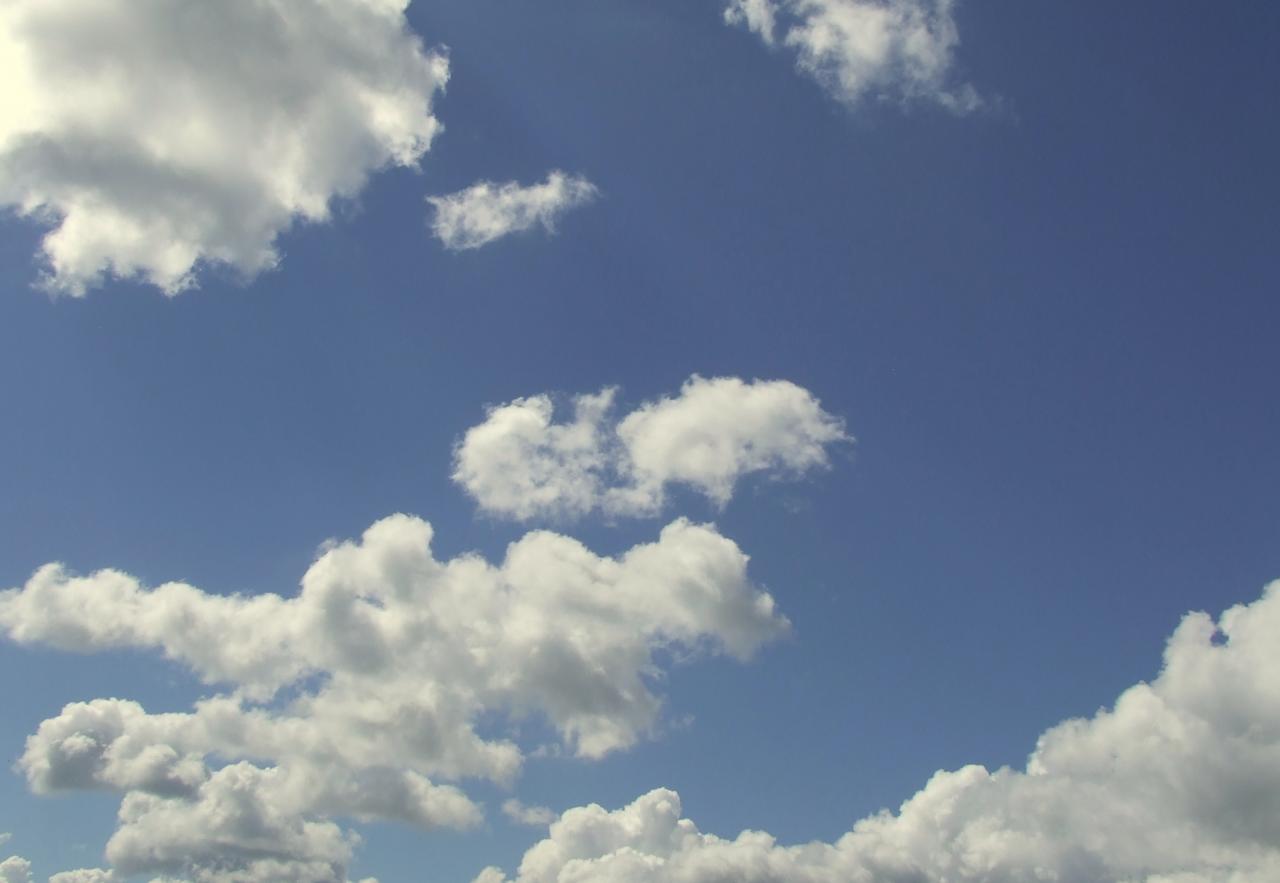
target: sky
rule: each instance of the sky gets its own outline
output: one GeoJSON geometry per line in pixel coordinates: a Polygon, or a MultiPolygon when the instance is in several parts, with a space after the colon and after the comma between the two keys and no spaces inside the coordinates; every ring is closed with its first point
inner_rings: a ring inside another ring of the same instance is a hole
{"type": "Polygon", "coordinates": [[[1280,412],[1277,396],[1280,10],[1266,3],[984,4],[968,0],[313,0],[202,5],[170,0],[4,0],[0,19],[0,539],[0,882],[443,883],[978,883],[1262,883],[1280,878],[1280,586],[1280,412]]]}

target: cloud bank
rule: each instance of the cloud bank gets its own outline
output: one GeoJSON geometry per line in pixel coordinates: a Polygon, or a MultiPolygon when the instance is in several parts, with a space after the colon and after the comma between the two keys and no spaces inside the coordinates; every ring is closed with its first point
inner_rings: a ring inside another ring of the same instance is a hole
{"type": "Polygon", "coordinates": [[[109,275],[140,278],[172,295],[195,284],[201,264],[222,264],[250,276],[277,264],[276,236],[297,220],[325,221],[333,198],[355,196],[370,173],[387,165],[414,166],[441,127],[430,111],[434,94],[447,83],[448,65],[444,56],[425,51],[403,17],[408,0],[300,0],[294,3],[228,2],[194,4],[175,0],[12,0],[0,6],[0,73],[7,97],[0,111],[0,202],[52,228],[42,244],[47,288],[79,296],[109,275]]]}
{"type": "Polygon", "coordinates": [[[526,231],[539,224],[549,232],[554,231],[556,220],[570,209],[587,204],[597,197],[598,189],[584,177],[557,171],[550,172],[545,182],[524,187],[515,181],[499,184],[485,181],[453,194],[427,198],[434,209],[432,232],[448,248],[454,250],[475,249],[508,235],[526,231]]]}
{"type": "Polygon", "coordinates": [[[17,642],[90,653],[116,648],[152,649],[226,691],[198,702],[189,713],[150,714],[136,702],[113,698],[70,704],[31,735],[17,766],[37,794],[96,788],[123,793],[119,824],[105,851],[112,868],[125,875],[151,873],[205,881],[343,881],[358,840],[331,819],[392,820],[421,827],[467,828],[480,822],[481,809],[453,782],[470,777],[510,784],[521,768],[520,722],[532,716],[550,725],[562,747],[583,758],[596,758],[631,745],[655,728],[662,702],[652,689],[661,650],[723,654],[742,660],[789,629],[770,596],[749,583],[746,555],[712,528],[675,520],[653,541],[615,558],[599,557],[571,538],[535,531],[510,546],[500,564],[470,554],[441,562],[429,549],[433,530],[421,519],[399,514],[377,522],[357,541],[331,545],[306,572],[298,595],[219,596],[179,582],[148,588],[117,570],[77,578],[59,565],[44,566],[21,588],[0,592],[0,631],[17,642]]]}
{"type": "Polygon", "coordinates": [[[726,22],[747,27],[771,48],[780,44],[796,52],[798,69],[817,80],[835,97],[852,106],[867,98],[934,102],[959,113],[974,109],[981,103],[973,87],[952,83],[953,57],[959,38],[953,14],[954,0],[731,0],[725,10],[726,22]]]}
{"type": "Polygon", "coordinates": [[[813,394],[787,381],[748,381],[726,377],[709,379],[693,376],[677,395],[644,404],[619,419],[612,413],[616,389],[574,397],[572,418],[567,422],[554,422],[554,405],[549,395],[530,396],[491,409],[484,422],[468,430],[456,449],[453,477],[486,513],[523,520],[540,517],[575,518],[597,511],[614,516],[654,515],[664,506],[668,485],[689,486],[721,506],[728,503],[740,478],[753,473],[797,475],[828,466],[828,447],[849,440],[840,420],[824,411],[813,394]]]}
{"type": "MultiPolygon", "coordinates": [[[[1230,609],[1216,625],[1205,613],[1188,614],[1167,643],[1163,670],[1153,682],[1137,684],[1092,718],[1069,720],[1043,733],[1024,771],[973,766],[937,774],[894,815],[886,811],[860,821],[837,842],[782,847],[767,832],[747,831],[730,841],[702,832],[683,815],[678,794],[661,788],[612,813],[596,805],[568,810],[550,828],[549,837],[528,850],[513,883],[722,883],[729,880],[756,883],[992,883],[1127,881],[1151,883],[1263,883],[1280,879],[1280,581],[1253,604],[1230,609]]],[[[488,868],[477,883],[504,883],[503,873],[488,868]]]]}

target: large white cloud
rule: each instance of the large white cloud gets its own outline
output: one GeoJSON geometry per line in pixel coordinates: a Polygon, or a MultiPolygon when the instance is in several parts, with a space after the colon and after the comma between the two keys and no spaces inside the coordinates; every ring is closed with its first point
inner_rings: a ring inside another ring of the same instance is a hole
{"type": "MultiPolygon", "coordinates": [[[[1227,610],[1217,625],[1205,614],[1188,615],[1167,643],[1164,669],[1154,681],[1129,688],[1110,710],[1060,724],[1043,734],[1024,771],[969,766],[954,772],[939,772],[895,814],[886,812],[861,820],[837,842],[782,847],[766,832],[746,831],[731,841],[700,832],[682,813],[678,794],[661,788],[612,813],[596,805],[569,810],[550,826],[549,836],[526,853],[514,883],[980,883],[1103,883],[1268,883],[1280,879],[1280,583],[1275,583],[1256,603],[1227,610]]],[[[503,883],[503,873],[491,868],[478,877],[479,883],[503,883]]]]}
{"type": "Polygon", "coordinates": [[[584,177],[557,171],[550,172],[545,182],[526,186],[513,182],[500,184],[484,181],[456,193],[427,198],[434,210],[432,232],[448,249],[461,250],[478,248],[504,236],[528,230],[537,225],[553,232],[557,219],[569,210],[592,201],[598,194],[597,188],[584,177]]]}
{"type": "Polygon", "coordinates": [[[412,825],[466,827],[479,823],[482,811],[454,784],[438,784],[476,776],[507,784],[518,774],[526,748],[518,739],[519,721],[532,714],[548,722],[569,751],[590,759],[627,747],[654,729],[662,703],[652,688],[659,649],[724,653],[743,660],[789,628],[770,596],[749,583],[746,555],[712,528],[676,520],[656,540],[613,558],[599,557],[572,539],[545,531],[527,534],[495,565],[471,554],[441,562],[430,553],[431,527],[421,519],[400,515],[377,522],[358,541],[333,544],[307,571],[298,595],[217,596],[177,582],[150,589],[118,571],[75,577],[58,565],[44,566],[21,588],[0,592],[0,630],[12,639],[78,652],[151,647],[227,691],[199,701],[190,712],[154,714],[125,699],[71,703],[31,735],[18,765],[36,793],[93,788],[124,792],[119,829],[107,847],[109,861],[123,873],[164,873],[199,880],[343,880],[355,841],[330,819],[398,820],[412,825]]]}
{"type": "Polygon", "coordinates": [[[0,107],[0,201],[53,227],[42,243],[50,288],[78,296],[108,275],[141,278],[172,294],[194,284],[201,264],[224,264],[251,275],[277,263],[276,236],[297,220],[318,221],[328,218],[332,199],[356,195],[370,172],[390,164],[414,166],[441,127],[430,111],[433,96],[447,81],[447,60],[424,50],[403,17],[408,0],[225,0],[213,3],[154,0],[10,0],[0,5],[0,78],[5,84],[0,107]]]}
{"type": "Polygon", "coordinates": [[[954,0],[729,0],[725,13],[726,21],[747,27],[771,47],[781,43],[796,52],[799,69],[819,81],[832,95],[851,105],[867,98],[932,101],[958,112],[973,110],[980,102],[972,86],[954,84],[952,70],[954,52],[959,40],[953,13],[954,0]]]}
{"type": "Polygon", "coordinates": [[[849,440],[840,420],[824,411],[812,393],[788,381],[747,381],[728,377],[706,379],[696,376],[687,381],[678,395],[647,403],[618,419],[613,413],[614,389],[575,397],[571,421],[556,424],[552,399],[545,394],[522,398],[490,410],[484,422],[468,430],[456,449],[454,479],[489,513],[525,520],[540,516],[575,517],[599,510],[611,515],[653,515],[662,509],[669,484],[681,484],[695,489],[722,506],[729,502],[739,478],[757,472],[797,475],[827,465],[829,446],[849,440]]]}

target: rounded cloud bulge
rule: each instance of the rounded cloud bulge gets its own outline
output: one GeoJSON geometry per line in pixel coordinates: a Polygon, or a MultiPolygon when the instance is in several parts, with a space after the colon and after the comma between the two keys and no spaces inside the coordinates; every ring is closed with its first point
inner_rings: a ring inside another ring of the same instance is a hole
{"type": "Polygon", "coordinates": [[[12,0],[0,6],[0,73],[7,93],[0,107],[0,203],[50,228],[41,245],[42,284],[52,292],[80,296],[110,277],[139,279],[173,295],[196,285],[202,266],[223,265],[249,277],[278,263],[277,236],[298,221],[324,222],[334,199],[355,196],[371,173],[391,165],[415,167],[441,129],[431,105],[448,80],[449,62],[443,53],[426,49],[404,18],[408,0],[322,0],[192,3],[175,0],[12,0]]]}

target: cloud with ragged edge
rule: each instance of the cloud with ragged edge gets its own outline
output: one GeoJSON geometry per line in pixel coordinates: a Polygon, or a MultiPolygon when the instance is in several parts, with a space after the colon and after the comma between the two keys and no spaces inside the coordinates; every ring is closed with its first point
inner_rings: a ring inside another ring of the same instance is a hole
{"type": "Polygon", "coordinates": [[[276,238],[296,222],[326,222],[334,200],[356,196],[371,173],[388,166],[415,167],[442,127],[432,113],[432,100],[448,80],[448,62],[442,53],[427,51],[404,19],[408,0],[300,0],[294,3],[187,3],[174,0],[12,0],[0,6],[0,68],[7,98],[0,110],[0,203],[50,228],[41,245],[45,286],[55,292],[81,296],[109,276],[141,279],[171,295],[196,285],[202,267],[222,264],[248,277],[273,267],[280,259],[276,238]]]}
{"type": "Polygon", "coordinates": [[[960,39],[954,17],[954,0],[730,0],[725,10],[725,21],[749,29],[769,47],[783,46],[795,53],[797,69],[819,82],[833,96],[851,106],[868,99],[931,102],[958,113],[974,110],[982,104],[974,87],[954,81],[954,55],[960,39]]]}
{"type": "MultiPolygon", "coordinates": [[[[331,819],[392,820],[420,827],[468,828],[481,822],[482,810],[456,783],[472,777],[509,785],[519,773],[526,751],[516,736],[519,721],[532,715],[550,724],[565,751],[592,759],[627,748],[655,730],[663,702],[654,691],[660,651],[746,658],[790,629],[771,597],[748,580],[746,554],[712,527],[677,519],[653,540],[614,558],[598,556],[568,537],[540,530],[513,543],[498,564],[470,554],[442,561],[431,552],[432,529],[421,519],[401,514],[378,521],[357,541],[331,544],[306,573],[298,595],[221,596],[178,582],[149,588],[117,570],[77,577],[58,564],[42,567],[24,586],[0,593],[0,633],[17,642],[85,653],[124,648],[156,652],[224,691],[198,702],[190,712],[153,714],[126,698],[71,703],[31,735],[17,766],[37,794],[102,788],[123,794],[118,825],[105,854],[117,873],[179,875],[197,881],[343,881],[359,839],[331,819]],[[495,716],[511,722],[508,734],[490,732],[495,716]]],[[[537,809],[520,807],[517,816],[530,820],[537,809]]]]}
{"type": "Polygon", "coordinates": [[[538,226],[551,233],[558,219],[569,210],[586,204],[597,198],[599,190],[585,177],[554,170],[544,182],[525,186],[514,181],[498,184],[485,180],[453,194],[428,197],[428,203],[433,207],[432,232],[448,249],[457,251],[475,249],[506,236],[527,231],[538,226]]]}
{"type": "Polygon", "coordinates": [[[797,476],[827,467],[830,447],[851,441],[840,419],[826,412],[812,393],[789,381],[745,381],[734,377],[704,378],[690,377],[677,395],[647,402],[620,417],[614,414],[615,388],[573,398],[571,419],[556,423],[554,401],[546,394],[525,397],[490,409],[484,421],[468,430],[456,447],[453,478],[487,514],[525,520],[536,518],[570,519],[597,512],[612,516],[652,516],[661,512],[671,485],[690,487],[722,507],[729,502],[739,481],[747,475],[797,476]]]}
{"type": "MultiPolygon", "coordinates": [[[[1280,585],[1277,581],[1254,603],[1229,609],[1217,623],[1203,613],[1188,614],[1166,644],[1163,670],[1152,682],[1136,684],[1092,718],[1068,720],[1044,732],[1023,770],[974,767],[936,774],[895,813],[885,811],[862,820],[836,842],[782,846],[764,831],[747,831],[730,840],[704,833],[685,817],[678,794],[660,788],[613,812],[596,805],[570,809],[550,826],[548,837],[528,850],[511,883],[798,883],[1027,883],[1032,880],[1059,883],[1267,883],[1280,879],[1280,585]]],[[[508,883],[502,872],[491,867],[475,883],[508,883]]]]}

